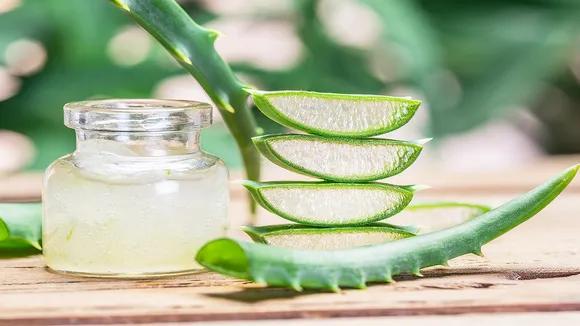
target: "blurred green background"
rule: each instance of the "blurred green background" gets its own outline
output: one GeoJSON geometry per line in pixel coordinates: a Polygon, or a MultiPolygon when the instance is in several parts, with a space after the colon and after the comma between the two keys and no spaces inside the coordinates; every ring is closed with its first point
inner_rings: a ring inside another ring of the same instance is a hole
{"type": "MultiPolygon", "coordinates": [[[[394,138],[436,137],[431,154],[459,165],[475,167],[492,166],[498,162],[520,161],[547,154],[580,153],[580,0],[496,0],[478,1],[456,0],[222,0],[178,1],[198,23],[224,32],[215,46],[242,79],[263,89],[302,89],[333,92],[408,95],[424,100],[422,112],[406,131],[388,135],[394,138]]],[[[0,131],[0,149],[4,143],[3,160],[10,154],[6,148],[12,147],[22,151],[36,152],[20,154],[30,169],[44,169],[52,160],[74,150],[74,134],[62,124],[62,105],[67,102],[92,98],[121,97],[127,98],[146,97],[208,100],[198,84],[181,69],[159,45],[106,0],[0,0],[0,131]],[[30,141],[6,130],[26,136],[30,141]]],[[[232,169],[241,165],[235,145],[217,116],[215,125],[204,132],[202,147],[224,159],[232,169]]],[[[260,125],[270,132],[282,130],[255,111],[260,125]]]]}

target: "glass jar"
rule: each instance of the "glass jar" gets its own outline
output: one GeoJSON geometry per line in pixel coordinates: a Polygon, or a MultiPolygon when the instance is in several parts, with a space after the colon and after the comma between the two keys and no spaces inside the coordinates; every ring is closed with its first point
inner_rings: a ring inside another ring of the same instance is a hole
{"type": "Polygon", "coordinates": [[[212,120],[212,109],[209,104],[189,101],[165,100],[104,100],[69,103],[64,106],[65,125],[76,130],[77,146],[76,151],[55,161],[46,171],[43,188],[43,254],[46,265],[54,271],[92,276],[124,277],[166,275],[188,273],[202,268],[194,261],[195,254],[202,245],[213,239],[224,236],[229,224],[227,209],[229,199],[228,170],[220,159],[200,150],[200,129],[209,126],[212,120]]]}

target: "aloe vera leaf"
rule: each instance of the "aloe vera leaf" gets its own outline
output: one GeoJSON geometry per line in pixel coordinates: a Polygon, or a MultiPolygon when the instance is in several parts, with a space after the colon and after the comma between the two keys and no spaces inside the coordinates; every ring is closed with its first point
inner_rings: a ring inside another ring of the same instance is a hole
{"type": "Polygon", "coordinates": [[[212,241],[204,245],[197,253],[196,260],[202,265],[213,271],[238,278],[275,286],[291,287],[297,290],[305,288],[338,290],[342,287],[364,288],[368,282],[393,282],[392,276],[404,273],[412,273],[419,276],[421,268],[439,265],[446,265],[448,260],[469,253],[481,255],[481,246],[502,235],[535,215],[556,198],[572,180],[580,168],[580,164],[568,169],[533,190],[471,220],[453,227],[427,234],[407,238],[382,244],[347,249],[322,251],[289,249],[224,238],[212,241]]]}
{"type": "MultiPolygon", "coordinates": [[[[237,79],[230,68],[223,60],[215,50],[214,43],[220,33],[202,27],[194,22],[188,14],[173,0],[109,0],[159,41],[184,69],[188,71],[200,84],[218,108],[225,122],[236,141],[241,152],[248,180],[259,180],[260,174],[260,157],[252,143],[251,138],[258,135],[261,129],[257,128],[254,117],[247,104],[248,95],[243,89],[246,85],[237,79]]],[[[252,212],[255,212],[255,205],[252,201],[252,212]]]]}
{"type": "Polygon", "coordinates": [[[383,183],[344,183],[279,181],[273,182],[244,181],[240,181],[250,192],[254,198],[261,206],[287,220],[308,225],[319,226],[346,226],[366,224],[387,218],[399,212],[409,204],[416,191],[427,188],[424,186],[399,186],[383,183]]]}
{"type": "Polygon", "coordinates": [[[449,202],[438,202],[434,203],[430,203],[411,205],[407,206],[402,212],[390,218],[389,222],[396,224],[410,224],[414,227],[418,228],[419,234],[429,233],[463,223],[491,210],[491,207],[477,204],[449,202]]]}
{"type": "Polygon", "coordinates": [[[250,227],[242,227],[242,230],[251,237],[254,242],[264,243],[275,246],[299,249],[310,249],[317,250],[338,249],[362,246],[392,241],[408,237],[414,236],[415,234],[398,227],[386,224],[378,223],[374,223],[362,226],[331,228],[325,228],[308,226],[297,224],[290,224],[250,227]]]}
{"type": "Polygon", "coordinates": [[[374,95],[359,95],[324,93],[304,91],[277,91],[269,92],[257,90],[246,89],[252,96],[255,104],[265,115],[274,121],[289,128],[313,134],[327,136],[354,137],[367,137],[383,134],[394,130],[406,124],[413,116],[421,103],[420,101],[397,97],[374,95]]]}
{"type": "Polygon", "coordinates": [[[42,208],[40,203],[0,203],[0,250],[25,247],[33,247],[41,251],[40,239],[41,241],[42,208]]]}
{"type": "Polygon", "coordinates": [[[360,139],[325,137],[312,135],[292,134],[277,134],[253,137],[254,143],[261,153],[272,162],[281,167],[294,172],[326,180],[341,182],[367,182],[386,178],[400,173],[413,164],[423,149],[423,145],[431,139],[408,142],[386,139],[360,139]]]}
{"type": "Polygon", "coordinates": [[[299,249],[338,249],[380,243],[395,240],[413,235],[427,233],[456,225],[465,222],[490,210],[490,207],[478,204],[447,202],[438,202],[422,204],[410,205],[388,220],[394,223],[411,223],[412,225],[404,226],[382,223],[374,223],[362,226],[333,228],[316,227],[297,224],[288,224],[261,226],[246,226],[241,228],[255,242],[284,247],[299,249]]]}

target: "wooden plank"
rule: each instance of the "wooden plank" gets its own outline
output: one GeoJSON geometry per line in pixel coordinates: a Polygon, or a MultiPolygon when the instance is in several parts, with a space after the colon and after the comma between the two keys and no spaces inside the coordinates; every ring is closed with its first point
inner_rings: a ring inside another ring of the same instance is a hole
{"type": "MultiPolygon", "coordinates": [[[[487,326],[491,325],[498,326],[510,326],[519,325],[534,326],[557,325],[576,325],[580,324],[580,313],[562,312],[560,313],[528,313],[524,314],[510,313],[486,314],[469,314],[458,316],[431,316],[375,317],[365,318],[364,322],[357,318],[343,318],[327,319],[305,320],[278,320],[256,321],[234,322],[213,322],[206,325],[217,326],[259,326],[278,325],[282,324],[288,326],[350,326],[361,323],[365,326],[382,326],[386,325],[409,326],[443,325],[448,326],[487,326]]],[[[169,326],[176,326],[199,325],[199,323],[171,323],[162,325],[169,326]]],[[[151,326],[157,326],[163,324],[148,324],[151,326]]]]}

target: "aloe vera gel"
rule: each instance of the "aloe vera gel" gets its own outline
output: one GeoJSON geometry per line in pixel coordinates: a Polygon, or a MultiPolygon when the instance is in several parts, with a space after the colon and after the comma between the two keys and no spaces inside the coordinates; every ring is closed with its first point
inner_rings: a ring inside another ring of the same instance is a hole
{"type": "Polygon", "coordinates": [[[43,196],[43,252],[46,265],[55,271],[94,276],[122,277],[177,274],[191,272],[200,268],[192,258],[203,244],[213,239],[224,236],[229,224],[227,210],[229,198],[227,169],[221,159],[199,150],[200,129],[211,124],[212,107],[204,103],[185,101],[145,100],[107,100],[70,103],[65,106],[65,124],[76,130],[77,148],[74,153],[59,159],[48,168],[44,181],[43,196]]]}

